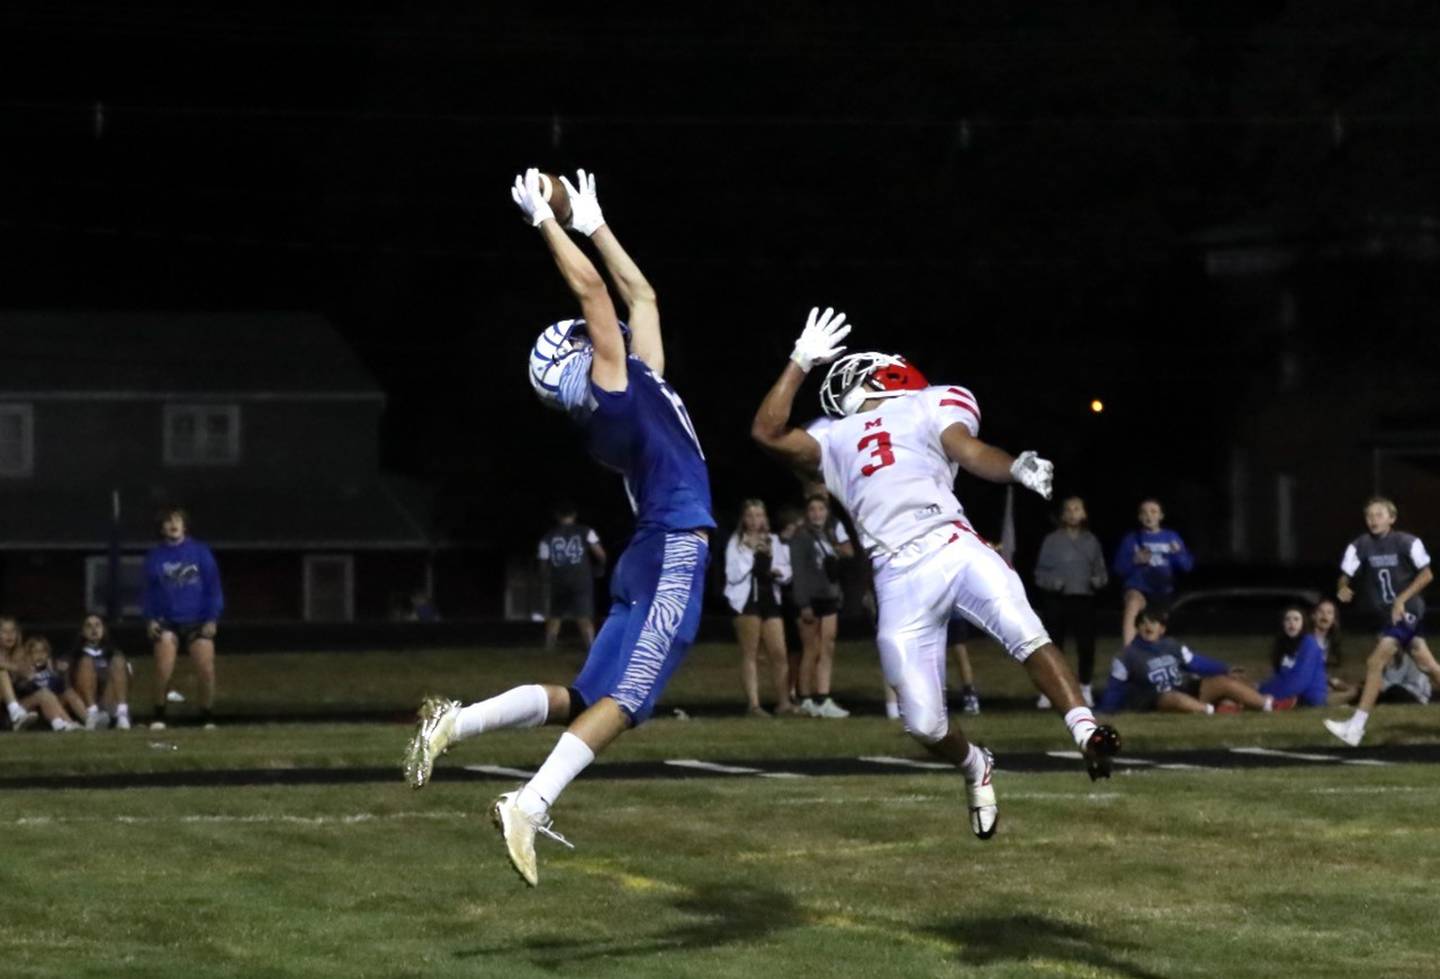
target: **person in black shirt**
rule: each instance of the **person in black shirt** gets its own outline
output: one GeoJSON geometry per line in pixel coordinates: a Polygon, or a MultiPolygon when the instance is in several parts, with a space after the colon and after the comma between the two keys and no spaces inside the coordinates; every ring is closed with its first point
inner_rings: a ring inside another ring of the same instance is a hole
{"type": "Polygon", "coordinates": [[[554,512],[556,523],[539,541],[538,556],[548,597],[545,624],[545,649],[553,650],[563,621],[574,621],[578,626],[584,646],[588,650],[596,638],[593,617],[594,580],[603,570],[607,556],[593,528],[577,523],[578,515],[576,507],[568,502],[558,505],[554,512]]]}

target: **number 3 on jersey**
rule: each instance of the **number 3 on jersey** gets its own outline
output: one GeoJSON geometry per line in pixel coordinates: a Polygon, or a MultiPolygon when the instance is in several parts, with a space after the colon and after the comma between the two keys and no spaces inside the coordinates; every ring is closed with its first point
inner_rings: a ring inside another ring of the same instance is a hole
{"type": "Polygon", "coordinates": [[[896,460],[891,447],[891,437],[889,433],[882,431],[877,431],[866,435],[858,442],[857,449],[861,451],[870,448],[870,456],[877,461],[865,464],[861,469],[861,476],[869,477],[879,470],[893,464],[896,460]]]}

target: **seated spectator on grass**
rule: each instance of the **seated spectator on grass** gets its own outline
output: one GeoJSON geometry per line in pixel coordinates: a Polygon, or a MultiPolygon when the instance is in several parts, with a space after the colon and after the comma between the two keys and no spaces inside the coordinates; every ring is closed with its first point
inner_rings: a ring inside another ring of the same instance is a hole
{"type": "Polygon", "coordinates": [[[1328,706],[1330,693],[1325,666],[1325,651],[1316,638],[1304,609],[1297,605],[1286,607],[1282,615],[1281,632],[1274,639],[1271,661],[1274,675],[1259,686],[1259,691],[1277,699],[1298,698],[1298,706],[1328,706]]]}
{"type": "Polygon", "coordinates": [[[1390,703],[1411,703],[1428,704],[1433,696],[1433,687],[1429,677],[1406,650],[1402,649],[1397,651],[1381,672],[1381,691],[1377,702],[1390,703]]]}
{"type": "Polygon", "coordinates": [[[1136,637],[1113,662],[1109,682],[1098,709],[1107,713],[1121,710],[1196,713],[1234,712],[1244,707],[1265,711],[1294,707],[1294,699],[1280,700],[1259,691],[1239,677],[1240,671],[1195,652],[1177,641],[1166,637],[1167,616],[1154,608],[1138,612],[1135,622],[1136,637]]]}
{"type": "Polygon", "coordinates": [[[1342,637],[1336,602],[1328,598],[1322,598],[1311,611],[1312,634],[1324,652],[1330,705],[1354,703],[1360,692],[1359,687],[1340,678],[1335,673],[1343,662],[1342,637]]]}
{"type": "Polygon", "coordinates": [[[4,699],[10,729],[17,732],[33,724],[39,717],[38,713],[26,710],[18,701],[11,673],[12,668],[19,663],[21,651],[21,634],[17,620],[11,616],[0,617],[0,698],[4,699]]]}
{"type": "Polygon", "coordinates": [[[127,698],[128,694],[129,668],[125,655],[110,643],[105,622],[99,615],[91,613],[82,622],[78,647],[72,655],[69,676],[70,689],[79,697],[87,730],[107,729],[113,716],[116,729],[127,730],[131,727],[127,698]]]}
{"type": "Polygon", "coordinates": [[[20,705],[27,710],[36,710],[57,731],[81,730],[81,726],[73,721],[61,697],[63,682],[52,661],[50,644],[44,636],[35,636],[25,640],[18,660],[12,663],[11,676],[20,705]]]}

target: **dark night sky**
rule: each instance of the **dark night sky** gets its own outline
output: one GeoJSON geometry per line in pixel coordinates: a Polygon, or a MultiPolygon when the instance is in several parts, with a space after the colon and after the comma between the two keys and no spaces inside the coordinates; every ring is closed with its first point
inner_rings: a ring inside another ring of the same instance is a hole
{"type": "MultiPolygon", "coordinates": [[[[8,5],[1,16],[0,248],[8,307],[313,309],[332,317],[391,395],[384,456],[389,466],[435,487],[448,526],[492,529],[507,507],[526,514],[511,532],[528,538],[536,501],[569,494],[590,503],[602,529],[625,527],[623,495],[582,461],[562,420],[536,407],[520,366],[536,332],[573,309],[538,240],[516,218],[505,190],[518,168],[594,169],[608,219],[660,291],[674,383],[688,401],[712,463],[722,515],[743,495],[787,496],[791,483],[748,445],[748,418],[814,302],[848,310],[858,343],[905,352],[935,380],[968,384],[982,397],[989,438],[1013,450],[1034,447],[1058,460],[1061,491],[1089,494],[1101,530],[1124,524],[1138,495],[1214,479],[1241,393],[1275,368],[1256,326],[1206,272],[1203,235],[1237,227],[1322,245],[1372,221],[1433,222],[1440,125],[1440,18],[1431,4],[1308,2],[1038,4],[732,4],[723,20],[676,4],[654,17],[593,7],[577,21],[556,7],[406,4],[403,12],[292,5],[274,13],[173,3],[8,5]]],[[[1401,334],[1433,320],[1433,275],[1384,258],[1353,264],[1352,289],[1325,289],[1335,270],[1322,262],[1304,272],[1302,343],[1343,360],[1357,343],[1348,311],[1381,303],[1401,334]]],[[[965,487],[982,526],[996,515],[998,492],[965,487]]],[[[1028,501],[1022,519],[1037,525],[1041,505],[1028,501]]]]}

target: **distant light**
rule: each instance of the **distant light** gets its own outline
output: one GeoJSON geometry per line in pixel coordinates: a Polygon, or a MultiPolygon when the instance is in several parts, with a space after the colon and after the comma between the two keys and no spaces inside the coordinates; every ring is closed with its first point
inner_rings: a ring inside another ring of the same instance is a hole
{"type": "Polygon", "coordinates": [[[1090,408],[1093,413],[1098,414],[1104,411],[1104,405],[1102,401],[1098,399],[1093,399],[1090,404],[1090,408]]]}

